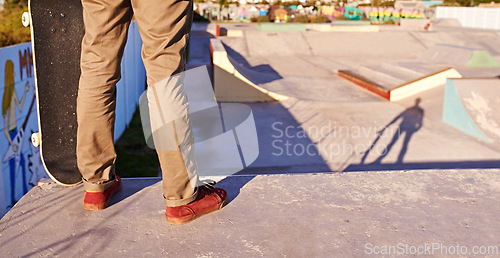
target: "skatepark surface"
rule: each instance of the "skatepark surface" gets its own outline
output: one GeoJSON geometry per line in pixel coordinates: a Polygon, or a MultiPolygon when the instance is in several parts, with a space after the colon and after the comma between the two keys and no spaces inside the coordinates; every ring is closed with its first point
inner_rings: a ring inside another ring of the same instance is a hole
{"type": "MultiPolygon", "coordinates": [[[[376,246],[393,245],[422,246],[426,244],[438,244],[447,248],[458,245],[467,247],[470,252],[474,246],[499,246],[498,237],[500,230],[498,219],[499,208],[498,202],[500,174],[498,170],[424,170],[420,171],[370,172],[332,174],[235,176],[221,179],[217,185],[228,190],[230,202],[221,210],[184,225],[170,225],[165,221],[160,179],[125,179],[123,189],[114,199],[107,209],[97,212],[85,211],[82,207],[82,187],[66,188],[53,184],[33,188],[0,222],[0,257],[51,256],[71,257],[78,256],[109,257],[125,256],[140,257],[162,256],[177,257],[326,257],[336,256],[351,257],[369,256],[376,246]]],[[[433,251],[439,257],[442,249],[433,251]]]]}
{"type": "MultiPolygon", "coordinates": [[[[424,256],[456,255],[450,247],[465,246],[467,252],[458,256],[474,256],[473,246],[496,246],[496,253],[476,255],[498,257],[500,228],[498,200],[500,196],[500,150],[491,143],[442,121],[446,83],[398,101],[390,102],[338,76],[336,71],[344,69],[358,70],[361,66],[380,67],[385,63],[429,70],[452,67],[465,77],[500,77],[500,67],[471,67],[452,60],[426,62],[425,57],[439,44],[448,44],[487,51],[490,57],[500,62],[500,32],[493,30],[476,30],[457,27],[444,22],[429,31],[410,31],[391,26],[383,26],[376,32],[260,31],[255,24],[222,24],[229,31],[238,29],[237,37],[219,37],[234,68],[254,85],[289,98],[281,101],[246,103],[252,110],[258,135],[259,155],[253,163],[234,175],[223,177],[208,177],[218,181],[217,185],[228,190],[230,202],[222,210],[182,226],[173,226],[165,223],[160,178],[124,179],[124,189],[113,199],[109,208],[99,212],[87,212],[82,208],[83,190],[81,186],[69,188],[48,184],[34,187],[0,221],[0,256],[172,256],[199,257],[312,256],[316,257],[333,256],[357,257],[380,253],[382,246],[407,246],[385,256],[418,254],[410,248],[434,244],[442,248],[424,256]]],[[[191,53],[188,66],[210,65],[210,34],[205,31],[195,31],[191,43],[191,53]]],[[[491,93],[480,95],[490,100],[498,100],[498,91],[483,91],[491,93]]],[[[498,112],[498,106],[489,106],[493,112],[498,112]]],[[[464,93],[461,98],[472,98],[464,93]]]]}
{"type": "Polygon", "coordinates": [[[231,25],[239,29],[243,28],[244,37],[222,37],[229,58],[239,72],[262,88],[291,98],[277,103],[262,104],[250,104],[255,114],[262,112],[258,124],[261,156],[249,167],[283,167],[282,161],[294,164],[325,165],[332,171],[405,169],[426,168],[458,168],[499,167],[499,153],[483,141],[465,134],[442,122],[445,79],[439,86],[393,103],[388,102],[342,78],[337,76],[336,71],[343,69],[357,69],[363,65],[380,66],[384,63],[401,64],[414,64],[424,71],[431,71],[451,66],[466,77],[500,77],[500,67],[468,67],[464,64],[451,61],[445,62],[430,61],[426,64],[422,59],[437,49],[436,44],[451,44],[465,47],[486,49],[495,60],[500,60],[500,31],[474,30],[459,28],[450,29],[438,27],[429,32],[397,30],[388,28],[376,33],[325,33],[313,31],[299,32],[273,32],[252,30],[249,25],[231,25]],[[272,154],[286,143],[290,143],[291,148],[314,143],[321,159],[311,160],[311,155],[297,155],[275,158],[272,154]],[[389,145],[392,140],[397,140],[391,151],[381,154],[376,151],[365,152],[372,145],[389,145]],[[294,130],[295,135],[304,130],[308,136],[305,142],[292,134],[276,138],[287,126],[294,130]],[[349,150],[335,153],[338,147],[357,148],[353,153],[349,150]],[[404,143],[403,139],[407,131],[412,141],[404,143]],[[377,132],[385,129],[379,138],[377,132]],[[408,131],[411,126],[419,128],[408,131]],[[273,116],[266,116],[270,111],[273,116]]]}

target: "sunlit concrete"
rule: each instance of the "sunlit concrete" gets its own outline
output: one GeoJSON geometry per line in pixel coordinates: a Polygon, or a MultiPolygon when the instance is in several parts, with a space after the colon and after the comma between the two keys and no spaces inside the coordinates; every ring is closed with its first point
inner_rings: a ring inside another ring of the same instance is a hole
{"type": "MultiPolygon", "coordinates": [[[[97,212],[85,211],[82,206],[83,190],[81,186],[67,188],[52,184],[33,188],[0,222],[0,257],[45,256],[59,255],[64,257],[87,256],[109,257],[124,256],[215,257],[296,256],[321,257],[342,256],[357,257],[380,251],[381,245],[394,246],[401,245],[420,246],[433,244],[446,247],[465,246],[471,253],[474,246],[498,246],[498,237],[500,233],[498,197],[500,193],[500,170],[438,170],[288,175],[236,176],[220,179],[217,185],[228,190],[230,202],[225,208],[184,225],[170,225],[165,221],[160,179],[125,179],[123,189],[113,200],[109,208],[97,212]]],[[[445,252],[438,248],[433,254],[440,256],[445,252]]]]}

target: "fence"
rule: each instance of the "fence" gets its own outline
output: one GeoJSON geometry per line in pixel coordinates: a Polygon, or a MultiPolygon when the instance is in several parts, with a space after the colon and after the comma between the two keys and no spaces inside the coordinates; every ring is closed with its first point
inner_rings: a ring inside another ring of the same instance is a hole
{"type": "MultiPolygon", "coordinates": [[[[35,97],[33,64],[31,43],[25,43],[0,49],[0,96],[2,96],[2,115],[0,120],[0,147],[0,218],[4,215],[22,196],[42,178],[47,176],[40,158],[39,147],[35,148],[30,142],[31,133],[38,131],[35,97]],[[16,141],[16,135],[20,135],[18,143],[16,141]]],[[[115,131],[115,141],[124,132],[132,117],[139,102],[139,98],[145,88],[146,75],[140,54],[142,43],[136,23],[134,21],[129,28],[128,39],[122,62],[122,78],[117,85],[117,97],[115,131]]]]}
{"type": "Polygon", "coordinates": [[[456,19],[465,27],[478,28],[489,29],[493,29],[500,30],[500,8],[492,8],[470,7],[437,7],[436,18],[452,18],[456,19]]]}

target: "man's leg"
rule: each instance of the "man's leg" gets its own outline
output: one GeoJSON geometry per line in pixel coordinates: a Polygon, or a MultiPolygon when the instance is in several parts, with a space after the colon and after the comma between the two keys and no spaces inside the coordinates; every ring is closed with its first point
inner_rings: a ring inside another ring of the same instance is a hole
{"type": "Polygon", "coordinates": [[[185,71],[185,50],[189,37],[192,19],[192,1],[186,0],[154,0],[148,1],[132,0],[132,4],[143,42],[142,54],[148,77],[148,99],[153,139],[159,158],[163,177],[163,193],[166,206],[166,218],[169,223],[181,224],[221,208],[227,200],[227,194],[224,190],[206,186],[196,187],[198,183],[197,166],[194,157],[194,138],[189,117],[189,109],[187,96],[184,87],[184,80],[183,75],[177,73],[185,71]]]}
{"type": "Polygon", "coordinates": [[[116,96],[116,84],[120,77],[120,64],[126,40],[128,28],[132,14],[132,9],[128,0],[82,0],[85,26],[85,35],[82,42],[81,67],[81,72],[77,103],[78,130],[77,135],[77,157],[78,167],[84,179],[84,187],[87,192],[95,192],[104,191],[116,181],[114,167],[116,156],[114,145],[114,131],[116,96]]]}
{"type": "Polygon", "coordinates": [[[177,74],[185,70],[185,51],[191,26],[192,14],[192,3],[188,1],[160,0],[149,1],[133,0],[132,4],[143,43],[142,54],[147,73],[148,83],[148,99],[153,136],[163,175],[163,194],[166,205],[171,207],[185,205],[196,199],[197,170],[194,158],[194,139],[188,114],[188,102],[183,82],[183,77],[177,74]]]}

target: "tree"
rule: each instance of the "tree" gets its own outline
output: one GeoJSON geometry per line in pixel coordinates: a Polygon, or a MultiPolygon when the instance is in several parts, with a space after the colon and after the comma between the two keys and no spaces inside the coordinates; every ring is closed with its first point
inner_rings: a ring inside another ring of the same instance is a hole
{"type": "Polygon", "coordinates": [[[5,46],[26,42],[30,41],[31,38],[30,33],[30,29],[23,26],[21,19],[23,12],[28,11],[27,4],[27,0],[5,0],[4,5],[4,9],[0,13],[0,47],[5,46]]]}

